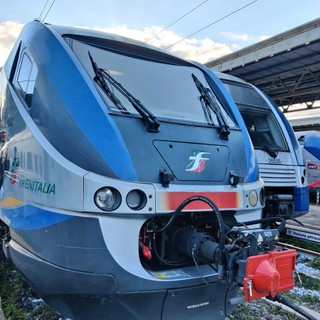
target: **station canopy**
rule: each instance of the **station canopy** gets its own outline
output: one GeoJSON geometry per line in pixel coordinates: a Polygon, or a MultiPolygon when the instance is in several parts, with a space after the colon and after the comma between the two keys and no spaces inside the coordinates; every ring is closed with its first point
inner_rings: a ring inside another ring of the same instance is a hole
{"type": "Polygon", "coordinates": [[[303,104],[309,109],[316,108],[315,102],[320,99],[320,18],[319,18],[265,40],[215,60],[209,61],[206,65],[213,70],[227,73],[238,77],[255,85],[266,93],[281,107],[284,112],[293,111],[298,109],[292,110],[291,106],[297,104],[303,104]]]}

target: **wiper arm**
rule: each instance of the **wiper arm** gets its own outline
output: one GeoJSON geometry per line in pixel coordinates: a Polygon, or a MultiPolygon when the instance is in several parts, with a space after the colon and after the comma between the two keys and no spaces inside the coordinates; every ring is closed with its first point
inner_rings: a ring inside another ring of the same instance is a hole
{"type": "Polygon", "coordinates": [[[249,131],[250,135],[252,135],[257,139],[264,149],[272,158],[276,158],[278,154],[277,152],[276,152],[266,143],[259,137],[258,133],[250,128],[249,127],[249,131]]]}
{"type": "Polygon", "coordinates": [[[208,87],[207,89],[193,73],[192,77],[200,93],[200,101],[202,105],[204,112],[206,118],[209,124],[213,124],[213,122],[210,111],[211,110],[214,112],[217,118],[219,129],[218,128],[219,137],[224,140],[228,140],[228,137],[230,133],[229,126],[228,126],[219,106],[213,96],[212,92],[208,87]]]}
{"type": "MultiPolygon", "coordinates": [[[[99,82],[99,84],[104,83],[107,85],[106,81],[108,82],[115,88],[124,96],[127,98],[132,105],[142,117],[146,125],[146,130],[149,132],[159,132],[159,128],[160,124],[156,118],[143,104],[128,91],[117,81],[107,72],[103,69],[98,67],[91,55],[88,51],[91,62],[97,78],[98,79],[94,80],[99,82]]],[[[112,91],[109,89],[105,91],[109,97],[116,105],[120,109],[120,105],[122,110],[128,111],[122,104],[119,99],[116,98],[112,91]],[[112,98],[108,95],[111,93],[112,98]]]]}
{"type": "Polygon", "coordinates": [[[95,80],[98,84],[107,95],[114,104],[118,109],[125,113],[129,113],[127,110],[109,87],[106,81],[103,73],[101,69],[99,69],[96,63],[93,59],[90,53],[91,52],[88,52],[90,60],[92,64],[93,69],[95,73],[94,82],[95,80]]]}

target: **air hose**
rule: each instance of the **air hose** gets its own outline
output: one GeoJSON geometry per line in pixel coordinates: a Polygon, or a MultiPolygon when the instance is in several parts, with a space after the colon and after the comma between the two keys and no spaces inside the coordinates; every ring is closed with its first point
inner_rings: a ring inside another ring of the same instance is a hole
{"type": "Polygon", "coordinates": [[[279,233],[283,231],[285,227],[286,223],[286,219],[282,217],[278,216],[280,217],[272,217],[259,219],[245,222],[237,223],[234,224],[234,226],[244,226],[256,224],[262,223],[275,222],[280,222],[280,224],[277,228],[279,232],[279,233]]]}
{"type": "Polygon", "coordinates": [[[225,245],[225,227],[223,219],[221,214],[218,208],[213,201],[206,197],[202,196],[198,195],[200,196],[193,196],[188,198],[184,200],[172,214],[172,216],[169,221],[161,230],[156,230],[158,231],[162,231],[164,230],[171,225],[178,215],[186,206],[192,202],[197,201],[201,201],[206,203],[212,210],[215,214],[218,222],[219,232],[219,240],[218,259],[217,264],[218,262],[219,273],[222,277],[223,269],[222,265],[223,259],[223,253],[225,245]]]}

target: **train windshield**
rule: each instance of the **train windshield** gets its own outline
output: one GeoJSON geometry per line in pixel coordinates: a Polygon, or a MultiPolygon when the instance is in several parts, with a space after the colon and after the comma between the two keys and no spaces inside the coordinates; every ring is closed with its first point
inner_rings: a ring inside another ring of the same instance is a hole
{"type": "Polygon", "coordinates": [[[250,135],[254,148],[266,151],[270,156],[275,157],[277,156],[277,152],[282,151],[289,151],[283,132],[270,106],[264,98],[252,87],[248,85],[236,82],[226,80],[222,80],[224,84],[238,107],[243,118],[250,135]]]}
{"type": "MultiPolygon", "coordinates": [[[[155,51],[131,45],[116,47],[119,43],[115,41],[110,45],[94,43],[77,39],[65,38],[67,42],[93,80],[97,75],[92,63],[94,61],[99,70],[103,71],[108,89],[101,94],[111,112],[116,112],[126,115],[142,115],[126,94],[120,93],[114,82],[119,84],[146,109],[149,114],[154,115],[156,119],[171,121],[180,121],[196,123],[221,127],[217,113],[205,110],[200,98],[200,93],[192,77],[193,73],[205,87],[212,90],[202,71],[189,63],[177,58],[169,59],[169,55],[162,53],[155,51]],[[141,52],[135,52],[136,48],[140,48],[141,52]],[[153,52],[156,56],[151,56],[149,52],[153,52]],[[210,112],[210,123],[208,119],[208,112],[210,112]],[[106,77],[115,81],[108,81],[106,77]]],[[[227,127],[235,127],[235,123],[220,102],[213,91],[212,93],[227,127]]]]}

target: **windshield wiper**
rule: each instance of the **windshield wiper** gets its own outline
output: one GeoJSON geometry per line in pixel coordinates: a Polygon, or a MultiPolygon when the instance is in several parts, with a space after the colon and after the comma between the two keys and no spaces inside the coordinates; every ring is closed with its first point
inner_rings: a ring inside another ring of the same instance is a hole
{"type": "Polygon", "coordinates": [[[107,95],[114,104],[118,109],[125,113],[129,113],[118,98],[116,96],[113,91],[109,87],[103,74],[101,69],[99,69],[96,63],[93,59],[90,53],[91,52],[88,52],[93,69],[95,73],[94,82],[95,80],[98,84],[107,95]]]}
{"type": "Polygon", "coordinates": [[[209,124],[213,124],[213,121],[211,116],[211,112],[212,110],[215,114],[218,122],[219,127],[218,131],[220,139],[227,140],[230,133],[229,126],[228,126],[215,97],[214,97],[212,92],[211,89],[204,87],[204,86],[197,77],[193,74],[192,73],[192,77],[196,85],[198,90],[200,93],[200,101],[202,105],[205,116],[209,124]]]}
{"type": "Polygon", "coordinates": [[[266,151],[272,158],[276,158],[278,154],[278,153],[273,150],[268,144],[264,142],[262,138],[260,138],[258,133],[252,129],[250,127],[248,130],[250,135],[254,136],[254,137],[262,146],[264,151],[266,151]]]}
{"type": "Polygon", "coordinates": [[[125,96],[132,105],[141,116],[146,125],[146,130],[149,132],[159,132],[160,123],[152,113],[137,99],[107,72],[103,69],[98,67],[91,55],[89,51],[88,53],[96,76],[94,79],[100,86],[112,101],[120,110],[124,112],[129,113],[118,98],[114,94],[110,89],[107,82],[115,88],[124,96],[125,96]]]}

